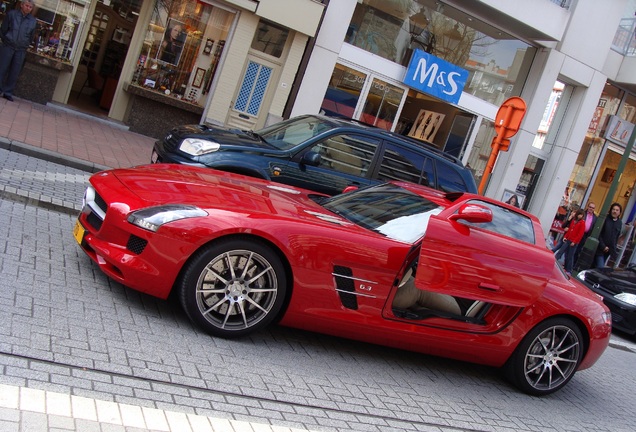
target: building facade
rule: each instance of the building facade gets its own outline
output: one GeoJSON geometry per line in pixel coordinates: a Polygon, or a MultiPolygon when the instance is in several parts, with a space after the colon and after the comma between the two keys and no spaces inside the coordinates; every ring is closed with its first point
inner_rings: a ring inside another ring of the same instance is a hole
{"type": "MultiPolygon", "coordinates": [[[[38,31],[15,94],[40,103],[56,103],[123,122],[136,132],[159,137],[175,124],[205,121],[252,129],[282,118],[282,113],[308,41],[315,35],[325,7],[321,2],[309,0],[35,0],[34,15],[38,21],[38,31]]],[[[3,1],[3,11],[18,7],[19,0],[3,1]]]]}
{"type": "MultiPolygon", "coordinates": [[[[16,94],[41,103],[54,103],[96,112],[127,124],[131,130],[159,138],[174,124],[205,122],[251,130],[287,117],[314,112],[350,117],[412,137],[458,157],[471,168],[479,185],[484,179],[484,194],[504,200],[515,194],[523,208],[539,216],[548,236],[555,218],[590,199],[598,204],[614,200],[624,205],[626,222],[634,218],[633,188],[636,181],[634,160],[628,162],[614,197],[607,196],[636,117],[636,89],[635,0],[526,0],[520,3],[501,0],[127,0],[36,0],[35,14],[40,24],[34,51],[29,56],[16,94]],[[507,151],[499,154],[491,175],[486,174],[497,110],[510,97],[522,97],[528,106],[525,116],[507,151]]],[[[14,0],[4,2],[4,10],[16,6],[14,0]]]]}
{"type": "MultiPolygon", "coordinates": [[[[625,131],[622,141],[610,138],[606,131],[609,120],[633,123],[633,95],[629,90],[636,82],[633,58],[616,50],[617,29],[625,28],[628,49],[633,39],[633,21],[621,20],[634,14],[633,2],[622,0],[599,2],[592,0],[565,1],[535,0],[516,2],[497,0],[479,0],[468,2],[456,0],[341,0],[330,2],[290,115],[321,111],[330,114],[351,117],[413,137],[459,157],[472,168],[479,185],[486,168],[495,131],[493,122],[501,103],[514,95],[523,98],[527,105],[525,117],[507,152],[500,152],[484,194],[504,200],[516,194],[524,208],[540,217],[547,237],[559,207],[580,204],[590,199],[603,203],[612,172],[625,147],[625,131]],[[451,85],[447,78],[458,69],[462,81],[451,85]]],[[[624,207],[632,208],[631,193],[635,179],[630,164],[623,177],[615,200],[623,200],[624,207]]]]}

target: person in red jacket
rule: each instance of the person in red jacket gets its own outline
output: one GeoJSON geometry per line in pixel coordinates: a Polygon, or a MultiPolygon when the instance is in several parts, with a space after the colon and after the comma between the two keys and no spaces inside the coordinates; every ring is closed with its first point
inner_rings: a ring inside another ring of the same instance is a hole
{"type": "Polygon", "coordinates": [[[569,275],[572,271],[574,263],[574,255],[578,245],[582,240],[585,233],[585,222],[583,219],[585,212],[579,208],[576,212],[574,217],[570,223],[566,233],[564,236],[562,246],[554,252],[557,260],[565,253],[565,269],[569,275]]]}

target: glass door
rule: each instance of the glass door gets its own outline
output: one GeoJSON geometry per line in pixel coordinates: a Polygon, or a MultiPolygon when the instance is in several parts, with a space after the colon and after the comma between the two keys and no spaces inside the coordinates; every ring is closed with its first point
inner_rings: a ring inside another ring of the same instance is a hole
{"type": "Polygon", "coordinates": [[[399,87],[375,77],[370,81],[361,111],[359,119],[368,124],[376,126],[380,128],[392,131],[393,130],[407,92],[405,88],[399,87]]]}
{"type": "Polygon", "coordinates": [[[367,79],[367,74],[341,64],[336,64],[328,87],[321,106],[321,113],[328,116],[337,117],[354,118],[356,108],[360,99],[363,87],[367,79]]]}
{"type": "Polygon", "coordinates": [[[407,89],[387,82],[367,72],[357,70],[342,64],[336,64],[326,93],[321,106],[321,112],[329,116],[350,118],[391,131],[395,130],[395,124],[407,95],[407,89]]]}

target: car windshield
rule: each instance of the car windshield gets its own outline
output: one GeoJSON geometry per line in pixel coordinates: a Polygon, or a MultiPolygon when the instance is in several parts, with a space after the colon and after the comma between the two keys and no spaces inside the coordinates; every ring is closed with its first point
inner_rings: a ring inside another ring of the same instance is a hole
{"type": "Polygon", "coordinates": [[[430,217],[441,212],[443,208],[429,200],[393,184],[383,184],[339,195],[328,199],[321,203],[323,207],[339,215],[364,228],[375,231],[395,240],[411,243],[415,242],[424,236],[430,217]]]}
{"type": "Polygon", "coordinates": [[[255,132],[269,144],[281,150],[287,150],[296,146],[326,131],[334,128],[334,124],[320,118],[309,116],[302,116],[261,129],[255,132]]]}

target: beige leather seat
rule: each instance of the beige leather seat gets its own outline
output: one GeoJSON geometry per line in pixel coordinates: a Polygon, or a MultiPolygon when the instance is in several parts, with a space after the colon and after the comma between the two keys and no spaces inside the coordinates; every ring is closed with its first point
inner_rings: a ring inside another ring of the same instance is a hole
{"type": "Polygon", "coordinates": [[[393,301],[393,307],[400,309],[407,309],[414,306],[427,308],[433,310],[457,315],[461,315],[461,309],[455,298],[449,295],[422,290],[415,288],[414,279],[411,275],[412,272],[409,270],[400,284],[393,301]]]}

